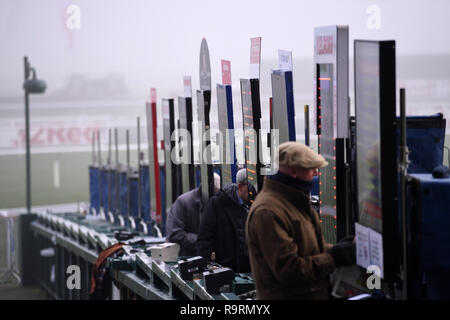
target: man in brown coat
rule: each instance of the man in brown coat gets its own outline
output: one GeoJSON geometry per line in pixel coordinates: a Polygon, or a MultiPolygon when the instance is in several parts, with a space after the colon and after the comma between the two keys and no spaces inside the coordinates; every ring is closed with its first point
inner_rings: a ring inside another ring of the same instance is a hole
{"type": "Polygon", "coordinates": [[[344,240],[333,246],[324,241],[317,212],[311,207],[310,196],[313,176],[317,175],[317,169],[324,167],[328,164],[323,157],[304,145],[296,142],[287,142],[280,145],[279,152],[279,170],[277,174],[265,178],[263,189],[258,195],[252,206],[247,220],[246,231],[251,267],[255,282],[258,299],[329,299],[329,276],[337,266],[355,264],[355,247],[352,240],[344,240]]]}

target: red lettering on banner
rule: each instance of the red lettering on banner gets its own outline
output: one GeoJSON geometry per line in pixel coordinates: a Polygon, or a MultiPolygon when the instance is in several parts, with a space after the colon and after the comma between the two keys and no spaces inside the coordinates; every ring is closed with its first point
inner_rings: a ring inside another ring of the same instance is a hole
{"type": "Polygon", "coordinates": [[[73,127],[68,129],[67,138],[68,138],[68,142],[75,145],[78,144],[80,144],[80,136],[81,132],[80,128],[75,128],[73,127]]]}
{"type": "Polygon", "coordinates": [[[95,133],[100,129],[92,127],[88,127],[83,130],[83,136],[85,140],[86,141],[92,143],[92,139],[95,139],[95,133]]]}
{"type": "Polygon", "coordinates": [[[43,140],[41,136],[43,135],[44,131],[43,127],[42,129],[41,127],[35,134],[31,135],[30,140],[30,145],[45,145],[45,140],[43,140]]]}
{"type": "MultiPolygon", "coordinates": [[[[97,127],[92,127],[82,128],[78,127],[62,128],[31,128],[30,137],[30,146],[56,146],[65,145],[69,146],[91,144],[95,134],[100,129],[97,127]]],[[[20,147],[26,144],[25,130],[22,128],[17,131],[17,138],[11,140],[11,144],[15,147],[20,147]]]]}
{"type": "Polygon", "coordinates": [[[333,54],[334,46],[334,38],[331,34],[327,36],[317,36],[316,39],[316,43],[317,53],[318,55],[327,54],[333,54]]]}
{"type": "Polygon", "coordinates": [[[54,139],[55,135],[59,142],[59,143],[64,144],[65,142],[64,132],[64,128],[56,128],[58,129],[52,128],[48,128],[47,131],[47,144],[50,145],[55,144],[54,139]]]}

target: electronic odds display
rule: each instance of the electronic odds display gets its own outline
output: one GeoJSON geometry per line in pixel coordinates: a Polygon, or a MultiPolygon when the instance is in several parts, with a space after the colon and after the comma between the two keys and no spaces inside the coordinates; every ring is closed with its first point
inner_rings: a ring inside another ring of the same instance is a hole
{"type": "Polygon", "coordinates": [[[333,243],[350,233],[350,223],[347,217],[351,215],[349,211],[349,203],[347,193],[348,180],[345,171],[345,141],[348,137],[349,124],[348,81],[348,26],[327,26],[314,29],[315,100],[316,122],[316,132],[318,136],[318,151],[330,165],[319,169],[319,188],[320,220],[325,240],[329,243],[333,243]]]}
{"type": "MultiPolygon", "coordinates": [[[[355,68],[355,102],[356,124],[356,157],[358,216],[359,224],[369,229],[372,235],[370,239],[370,258],[377,257],[377,261],[381,263],[382,272],[385,278],[391,279],[398,270],[399,245],[398,230],[398,219],[396,198],[397,188],[396,130],[396,104],[395,41],[373,41],[355,40],[354,46],[355,68]],[[378,245],[376,252],[372,251],[374,239],[380,239],[374,243],[378,245]]],[[[360,237],[357,241],[357,247],[364,244],[360,237]]],[[[365,267],[362,262],[362,257],[358,257],[360,265],[365,267]]]]}
{"type": "Polygon", "coordinates": [[[254,113],[252,101],[251,84],[249,79],[240,79],[241,89],[242,112],[243,116],[244,138],[244,151],[247,176],[248,182],[252,184],[258,192],[260,188],[258,178],[259,171],[258,164],[258,152],[257,147],[258,131],[256,131],[254,113]],[[252,132],[255,134],[248,134],[252,132]]]}

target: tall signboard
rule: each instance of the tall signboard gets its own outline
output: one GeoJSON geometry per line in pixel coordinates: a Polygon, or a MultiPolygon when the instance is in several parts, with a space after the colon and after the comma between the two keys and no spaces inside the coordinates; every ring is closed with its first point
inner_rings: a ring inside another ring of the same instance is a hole
{"type": "Polygon", "coordinates": [[[355,227],[356,231],[357,264],[365,268],[371,265],[379,266],[381,277],[390,282],[398,273],[400,257],[400,242],[398,225],[397,182],[396,129],[396,104],[395,41],[373,41],[355,40],[354,46],[355,68],[356,155],[358,222],[355,227]]]}
{"type": "Polygon", "coordinates": [[[150,208],[150,214],[152,219],[161,227],[162,219],[162,201],[160,185],[160,174],[158,156],[157,118],[156,89],[151,87],[151,93],[150,102],[146,103],[147,134],[148,140],[149,175],[150,208]]]}
{"type": "Polygon", "coordinates": [[[182,136],[183,141],[179,142],[184,146],[183,151],[188,153],[185,155],[181,155],[182,159],[187,160],[186,164],[184,160],[181,165],[182,193],[187,192],[195,187],[195,177],[194,175],[195,171],[193,157],[193,145],[191,137],[193,136],[192,123],[193,119],[192,114],[192,94],[191,77],[186,75],[183,79],[184,91],[184,97],[178,97],[179,113],[180,129],[182,129],[189,133],[189,137],[182,136]]]}
{"type": "Polygon", "coordinates": [[[295,123],[294,98],[293,94],[292,61],[292,53],[288,51],[280,50],[278,51],[279,58],[279,69],[273,70],[271,75],[272,87],[272,117],[274,129],[279,129],[279,143],[296,140],[295,123]]]}
{"type": "MultiPolygon", "coordinates": [[[[262,187],[263,181],[261,174],[262,165],[260,160],[261,138],[260,140],[261,120],[260,83],[261,46],[261,37],[251,38],[250,55],[250,79],[240,79],[244,137],[244,145],[245,165],[247,173],[248,182],[252,184],[258,192],[262,187]]],[[[253,201],[255,195],[249,194],[250,201],[253,201]]]]}
{"type": "Polygon", "coordinates": [[[217,84],[218,121],[221,141],[219,141],[220,146],[221,164],[221,184],[222,188],[226,184],[232,182],[236,182],[236,174],[237,170],[235,153],[234,134],[232,133],[234,130],[233,107],[232,98],[231,75],[231,61],[223,60],[221,61],[222,71],[222,84],[217,84]]]}
{"type": "Polygon", "coordinates": [[[341,238],[350,233],[350,217],[348,196],[346,191],[348,183],[345,172],[345,147],[349,134],[349,127],[348,76],[348,26],[327,26],[314,28],[314,45],[315,95],[316,127],[318,138],[318,152],[330,163],[327,167],[319,169],[319,181],[320,215],[325,239],[330,243],[334,243],[341,238]]]}
{"type": "Polygon", "coordinates": [[[201,124],[200,129],[200,144],[201,146],[200,159],[201,185],[202,197],[205,203],[213,195],[214,191],[213,171],[212,162],[212,157],[210,147],[210,120],[211,98],[211,72],[209,51],[206,39],[202,39],[200,53],[199,65],[200,87],[196,94],[197,96],[198,120],[201,124]]]}
{"type": "Polygon", "coordinates": [[[171,152],[175,146],[175,142],[171,138],[172,133],[175,129],[174,116],[174,99],[162,99],[163,119],[164,143],[165,165],[166,208],[166,211],[176,199],[177,195],[177,169],[176,164],[172,161],[171,152]]]}

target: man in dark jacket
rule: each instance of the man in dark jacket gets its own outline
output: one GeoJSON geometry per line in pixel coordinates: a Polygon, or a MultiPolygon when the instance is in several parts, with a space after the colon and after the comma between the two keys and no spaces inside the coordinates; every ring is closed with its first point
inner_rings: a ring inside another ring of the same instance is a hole
{"type": "Polygon", "coordinates": [[[207,259],[211,259],[211,253],[214,252],[216,262],[223,266],[231,268],[236,272],[250,272],[250,268],[247,245],[245,237],[245,224],[249,209],[249,190],[256,194],[254,187],[247,182],[246,169],[240,169],[237,174],[237,184],[231,183],[226,184],[218,193],[209,199],[204,208],[199,230],[197,244],[197,253],[207,259]]]}
{"type": "Polygon", "coordinates": [[[166,222],[166,237],[167,241],[180,244],[180,249],[179,256],[196,256],[196,245],[198,228],[200,220],[200,213],[203,206],[202,200],[201,187],[198,187],[179,196],[175,202],[170,207],[166,222]]]}
{"type": "Polygon", "coordinates": [[[263,188],[256,198],[248,217],[246,228],[250,260],[258,299],[329,299],[329,276],[337,266],[355,264],[355,246],[352,239],[340,242],[333,246],[324,242],[318,214],[311,206],[310,196],[313,176],[317,175],[317,169],[328,165],[324,158],[305,145],[295,142],[287,142],[280,145],[279,152],[279,171],[276,175],[266,177],[263,188]]]}
{"type": "MultiPolygon", "coordinates": [[[[167,241],[180,244],[180,249],[179,256],[196,256],[196,249],[197,235],[199,227],[201,214],[204,205],[202,198],[201,186],[198,187],[179,196],[169,209],[169,210],[166,222],[166,237],[167,241]]],[[[214,172],[214,191],[217,192],[220,188],[220,177],[214,172]]]]}

